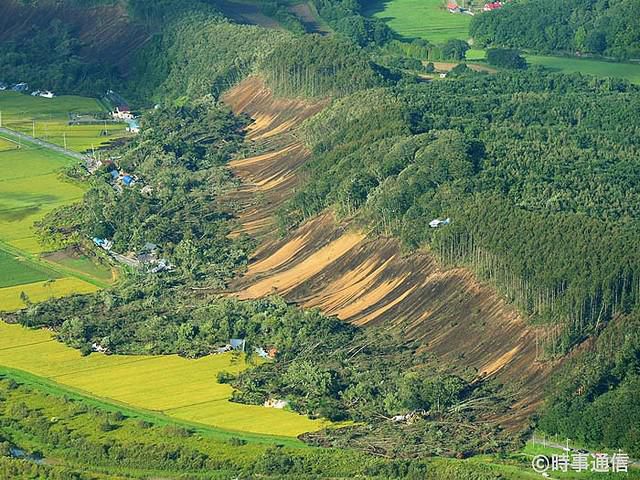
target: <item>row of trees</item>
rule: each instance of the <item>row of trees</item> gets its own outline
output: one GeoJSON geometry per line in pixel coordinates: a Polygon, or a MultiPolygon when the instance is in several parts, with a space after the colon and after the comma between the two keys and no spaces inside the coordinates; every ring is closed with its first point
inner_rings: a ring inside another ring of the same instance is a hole
{"type": "Polygon", "coordinates": [[[540,420],[540,428],[551,434],[558,434],[595,448],[621,449],[633,458],[640,454],[640,316],[637,310],[631,314],[610,323],[594,343],[571,360],[554,380],[540,420]]]}

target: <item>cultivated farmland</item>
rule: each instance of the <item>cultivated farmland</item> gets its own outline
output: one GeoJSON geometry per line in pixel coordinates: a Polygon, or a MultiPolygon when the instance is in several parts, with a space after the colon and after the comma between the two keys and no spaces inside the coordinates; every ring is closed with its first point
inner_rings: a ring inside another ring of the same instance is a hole
{"type": "Polygon", "coordinates": [[[21,298],[23,291],[30,301],[35,303],[72,294],[92,293],[98,290],[98,286],[73,277],[66,277],[55,280],[51,280],[8,287],[0,288],[0,311],[12,311],[25,307],[25,303],[21,298]]]}
{"type": "Polygon", "coordinates": [[[86,151],[101,146],[125,135],[126,123],[113,124],[96,121],[77,125],[68,124],[72,118],[78,121],[86,121],[97,116],[103,117],[106,112],[105,107],[96,99],[74,96],[63,96],[50,99],[25,95],[14,92],[0,92],[0,112],[2,112],[2,126],[31,135],[35,132],[36,137],[61,146],[65,146],[65,136],[67,148],[79,152],[86,151]]]}
{"type": "MultiPolygon", "coordinates": [[[[37,258],[44,250],[36,238],[34,224],[57,207],[79,201],[85,192],[83,186],[64,179],[60,171],[77,160],[41,147],[8,134],[3,134],[0,151],[0,310],[13,310],[24,306],[23,291],[31,302],[76,293],[94,292],[99,284],[109,282],[111,275],[109,269],[88,265],[86,259],[60,258],[59,268],[37,258]]],[[[6,92],[0,97],[12,101],[2,106],[14,108],[18,99],[30,115],[35,115],[34,111],[29,109],[36,100],[47,102],[55,100],[40,99],[6,92]]],[[[100,105],[94,100],[71,97],[62,105],[70,107],[83,107],[100,105]]],[[[52,109],[52,104],[43,103],[41,108],[52,109]]],[[[7,114],[3,112],[3,124],[6,125],[7,114]]]]}
{"type": "Polygon", "coordinates": [[[228,402],[233,388],[216,382],[216,374],[220,371],[237,372],[247,367],[242,357],[229,354],[213,355],[194,360],[187,360],[176,355],[164,356],[129,356],[94,354],[83,357],[79,352],[56,341],[49,332],[42,330],[31,330],[15,325],[9,325],[0,321],[0,366],[17,369],[52,380],[60,384],[90,395],[123,403],[134,407],[160,412],[178,419],[195,422],[228,430],[241,431],[263,434],[294,437],[306,431],[313,431],[321,428],[327,423],[309,419],[291,412],[228,402]]]}
{"type": "Polygon", "coordinates": [[[34,237],[33,224],[54,208],[80,200],[84,192],[82,186],[63,180],[59,177],[59,170],[77,160],[23,142],[21,149],[0,152],[0,241],[34,254],[43,250],[34,237]]]}
{"type": "Polygon", "coordinates": [[[448,11],[443,0],[378,0],[367,5],[365,14],[379,18],[385,21],[389,27],[402,36],[408,38],[422,38],[434,43],[442,43],[450,39],[469,39],[469,25],[472,17],[465,14],[453,14],[448,11]]]}
{"type": "Polygon", "coordinates": [[[23,258],[17,257],[6,251],[0,250],[0,270],[2,273],[0,276],[0,288],[5,287],[25,284],[59,278],[59,275],[54,271],[38,265],[23,258]]]}

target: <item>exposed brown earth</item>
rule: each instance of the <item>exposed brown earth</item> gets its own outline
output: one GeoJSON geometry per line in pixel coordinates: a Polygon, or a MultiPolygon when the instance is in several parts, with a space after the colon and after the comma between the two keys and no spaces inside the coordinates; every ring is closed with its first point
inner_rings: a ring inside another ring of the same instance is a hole
{"type": "Polygon", "coordinates": [[[403,330],[408,337],[419,339],[430,352],[461,368],[473,368],[479,377],[490,376],[515,388],[519,400],[503,423],[520,427],[542,398],[542,388],[552,369],[552,364],[536,362],[536,331],[490,287],[477,281],[472,273],[462,268],[446,269],[427,251],[404,256],[397,241],[389,238],[377,238],[336,221],[328,212],[306,223],[285,238],[278,238],[273,232],[273,212],[291,193],[298,181],[298,172],[311,153],[291,135],[291,130],[323,107],[321,103],[274,99],[259,79],[251,78],[230,91],[224,99],[237,112],[244,112],[257,120],[249,129],[249,138],[264,151],[260,155],[232,162],[232,169],[246,184],[236,196],[247,203],[240,218],[241,230],[261,236],[262,242],[252,259],[246,274],[232,285],[233,294],[243,299],[256,298],[273,293],[306,307],[317,307],[326,313],[358,325],[389,324],[403,330]],[[257,194],[259,201],[250,202],[257,194]]]}
{"type": "Polygon", "coordinates": [[[247,114],[254,120],[248,129],[247,138],[259,151],[264,152],[252,157],[234,160],[230,165],[235,174],[243,181],[242,187],[230,197],[230,201],[236,203],[243,212],[237,233],[245,232],[253,236],[274,229],[274,220],[273,215],[279,206],[288,198],[298,182],[297,172],[309,157],[310,153],[291,133],[293,128],[322,109],[326,102],[308,102],[301,100],[275,99],[264,85],[262,81],[254,77],[244,82],[226,95],[223,100],[236,112],[247,114]]]}

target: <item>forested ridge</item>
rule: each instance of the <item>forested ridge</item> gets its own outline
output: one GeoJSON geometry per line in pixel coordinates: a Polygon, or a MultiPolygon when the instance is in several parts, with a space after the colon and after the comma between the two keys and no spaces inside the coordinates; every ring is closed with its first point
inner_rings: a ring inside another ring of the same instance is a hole
{"type": "Polygon", "coordinates": [[[604,0],[562,0],[550,2],[539,0],[509,2],[502,9],[473,17],[470,29],[471,36],[481,45],[493,45],[523,48],[546,53],[562,52],[571,53],[580,52],[613,57],[617,59],[640,59],[640,6],[637,1],[631,0],[608,1],[604,0]]]}
{"type": "Polygon", "coordinates": [[[310,181],[298,191],[281,214],[281,223],[285,229],[332,205],[345,216],[355,215],[380,234],[399,236],[408,247],[428,246],[444,263],[469,265],[482,277],[493,281],[531,320],[549,325],[548,354],[563,353],[618,313],[632,308],[638,302],[638,260],[633,243],[637,233],[637,126],[638,90],[624,83],[539,73],[513,73],[363,92],[339,102],[309,122],[302,134],[316,155],[308,167],[310,181]],[[451,217],[452,225],[434,230],[427,224],[433,219],[451,217]]]}

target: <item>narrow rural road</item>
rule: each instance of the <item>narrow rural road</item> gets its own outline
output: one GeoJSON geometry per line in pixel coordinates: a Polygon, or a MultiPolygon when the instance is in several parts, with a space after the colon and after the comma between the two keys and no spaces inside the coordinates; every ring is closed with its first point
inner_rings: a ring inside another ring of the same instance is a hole
{"type": "Polygon", "coordinates": [[[0,132],[13,137],[17,137],[28,142],[33,143],[42,147],[77,159],[81,161],[85,162],[91,157],[64,148],[58,145],[51,143],[45,141],[20,132],[2,127],[0,127],[0,132]]]}

